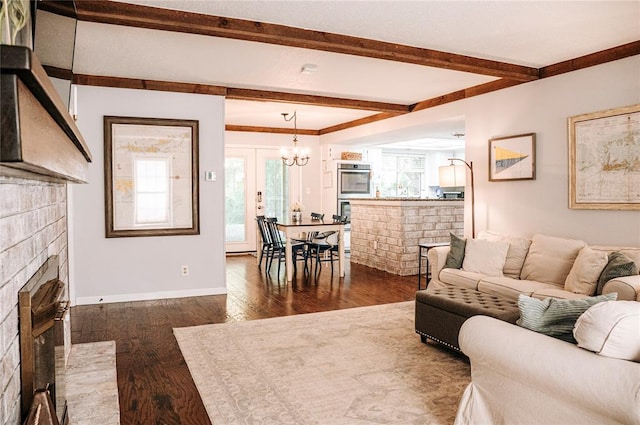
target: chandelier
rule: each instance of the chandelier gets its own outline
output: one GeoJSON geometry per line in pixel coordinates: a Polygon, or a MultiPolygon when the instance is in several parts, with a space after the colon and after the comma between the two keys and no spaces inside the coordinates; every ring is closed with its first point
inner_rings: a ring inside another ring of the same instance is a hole
{"type": "Polygon", "coordinates": [[[299,150],[297,146],[297,118],[295,110],[293,114],[289,119],[288,117],[289,113],[282,113],[283,118],[287,122],[294,120],[293,152],[290,154],[286,148],[281,148],[281,158],[283,162],[286,166],[293,166],[294,164],[298,166],[303,166],[307,164],[309,159],[309,154],[308,149],[299,150]]]}

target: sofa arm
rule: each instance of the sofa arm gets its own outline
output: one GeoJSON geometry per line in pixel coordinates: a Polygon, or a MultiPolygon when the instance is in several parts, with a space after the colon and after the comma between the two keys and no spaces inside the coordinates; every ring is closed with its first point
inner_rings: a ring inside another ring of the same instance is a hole
{"type": "Polygon", "coordinates": [[[640,301],[640,275],[635,275],[631,276],[619,277],[607,281],[603,287],[602,294],[606,294],[616,292],[618,293],[618,300],[623,300],[640,301]]]}
{"type": "Polygon", "coordinates": [[[440,272],[444,267],[446,260],[447,255],[450,249],[450,246],[439,246],[429,249],[427,255],[430,272],[432,278],[437,278],[440,272]]]}
{"type": "MultiPolygon", "coordinates": [[[[640,363],[604,357],[580,348],[575,345],[486,316],[474,316],[467,320],[461,328],[459,342],[461,350],[470,358],[472,381],[461,403],[458,416],[468,418],[474,416],[468,412],[492,415],[502,420],[487,423],[525,423],[527,418],[537,417],[539,423],[557,423],[563,419],[563,423],[607,423],[640,424],[640,363]]],[[[474,423],[463,420],[456,423],[474,423]]]]}

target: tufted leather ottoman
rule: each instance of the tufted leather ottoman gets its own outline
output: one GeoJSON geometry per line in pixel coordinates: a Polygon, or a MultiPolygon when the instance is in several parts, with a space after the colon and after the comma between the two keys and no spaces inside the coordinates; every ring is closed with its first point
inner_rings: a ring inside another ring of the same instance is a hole
{"type": "Polygon", "coordinates": [[[452,286],[429,291],[421,290],[416,292],[415,317],[415,331],[420,335],[423,343],[428,338],[459,351],[458,338],[459,331],[465,320],[474,315],[481,315],[490,316],[511,323],[515,323],[519,317],[517,302],[497,295],[484,293],[471,289],[452,286]]]}

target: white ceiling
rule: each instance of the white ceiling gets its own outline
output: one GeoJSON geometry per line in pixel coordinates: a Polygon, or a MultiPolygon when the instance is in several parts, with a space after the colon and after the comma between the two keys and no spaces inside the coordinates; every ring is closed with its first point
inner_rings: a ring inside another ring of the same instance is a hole
{"type": "MultiPolygon", "coordinates": [[[[640,2],[635,1],[266,1],[128,0],[129,3],[244,19],[354,36],[437,50],[538,68],[634,41],[640,40],[640,2]]],[[[488,76],[314,50],[198,35],[85,22],[79,22],[73,73],[197,83],[403,104],[407,105],[494,80],[488,76]],[[301,74],[300,69],[306,63],[318,64],[318,71],[312,74],[301,74]]],[[[226,124],[271,127],[289,127],[279,113],[298,111],[298,128],[317,130],[375,114],[371,111],[269,102],[226,100],[226,124]]],[[[450,120],[450,132],[464,131],[463,121],[450,120]]]]}

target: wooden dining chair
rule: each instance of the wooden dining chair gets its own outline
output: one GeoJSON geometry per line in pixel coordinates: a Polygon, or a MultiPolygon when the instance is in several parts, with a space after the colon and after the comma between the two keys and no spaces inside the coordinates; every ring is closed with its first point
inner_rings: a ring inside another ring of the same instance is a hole
{"type": "Polygon", "coordinates": [[[265,258],[267,265],[271,254],[272,242],[270,233],[266,223],[266,219],[264,215],[256,216],[256,220],[261,239],[261,247],[258,265],[258,267],[261,267],[263,258],[265,258]]]}
{"type": "Polygon", "coordinates": [[[286,243],[291,243],[294,269],[294,273],[297,272],[297,261],[301,260],[301,259],[305,261],[305,270],[307,270],[307,265],[306,260],[307,258],[305,242],[285,241],[277,226],[277,218],[268,218],[265,220],[272,244],[269,257],[266,268],[266,272],[269,273],[274,260],[277,259],[278,263],[278,277],[280,273],[281,263],[286,260],[286,243]]]}
{"type": "MultiPolygon", "coordinates": [[[[326,232],[318,233],[308,244],[309,254],[309,258],[313,258],[316,262],[315,267],[315,274],[317,274],[322,266],[322,262],[330,262],[332,274],[334,270],[333,262],[339,260],[339,232],[335,231],[328,231],[326,232]]],[[[346,224],[348,221],[346,216],[334,215],[332,217],[334,223],[339,223],[346,224]]]]}

